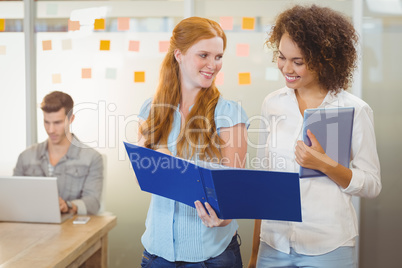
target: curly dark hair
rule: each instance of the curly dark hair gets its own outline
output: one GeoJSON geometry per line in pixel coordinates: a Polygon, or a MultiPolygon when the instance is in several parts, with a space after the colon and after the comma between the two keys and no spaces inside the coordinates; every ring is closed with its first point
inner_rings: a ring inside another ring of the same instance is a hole
{"type": "Polygon", "coordinates": [[[354,69],[356,68],[357,56],[356,46],[358,41],[358,37],[357,33],[349,19],[342,14],[329,8],[324,7],[320,7],[316,5],[306,6],[297,5],[278,15],[275,23],[272,27],[268,35],[268,39],[265,44],[274,51],[273,61],[275,62],[279,53],[278,49],[282,35],[287,32],[293,41],[297,44],[300,49],[306,65],[308,69],[316,73],[320,84],[329,91],[337,92],[341,89],[347,89],[352,81],[354,69]]]}

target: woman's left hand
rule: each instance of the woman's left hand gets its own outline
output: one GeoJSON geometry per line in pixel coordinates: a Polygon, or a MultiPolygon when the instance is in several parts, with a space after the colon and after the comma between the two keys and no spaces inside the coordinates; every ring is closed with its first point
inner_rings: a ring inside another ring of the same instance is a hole
{"type": "Polygon", "coordinates": [[[299,165],[303,167],[322,171],[323,165],[327,164],[332,166],[336,166],[338,164],[329,157],[328,157],[320,144],[313,133],[309,130],[307,130],[307,134],[310,140],[312,145],[310,147],[306,145],[303,141],[297,141],[297,146],[296,144],[295,151],[296,161],[299,165]]]}
{"type": "Polygon", "coordinates": [[[210,205],[209,203],[205,202],[205,208],[204,207],[200,201],[195,201],[195,206],[199,217],[202,221],[205,226],[208,227],[222,227],[227,225],[232,221],[230,220],[222,220],[218,218],[214,210],[210,205]],[[204,209],[206,208],[208,212],[204,209]]]}

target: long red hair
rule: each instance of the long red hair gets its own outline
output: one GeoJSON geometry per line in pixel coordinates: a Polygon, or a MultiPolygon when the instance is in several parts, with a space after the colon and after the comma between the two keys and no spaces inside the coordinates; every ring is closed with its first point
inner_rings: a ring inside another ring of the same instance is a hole
{"type": "MultiPolygon", "coordinates": [[[[209,39],[215,37],[221,37],[223,40],[223,48],[225,51],[226,45],[226,36],[219,24],[214,21],[205,18],[195,17],[190,17],[177,24],[173,31],[170,41],[169,49],[162,63],[158,88],[152,102],[150,113],[147,119],[140,127],[141,134],[145,137],[145,147],[155,149],[161,146],[167,146],[168,141],[168,137],[171,131],[174,117],[174,113],[177,108],[181,98],[180,75],[179,65],[173,53],[176,49],[180,50],[182,54],[186,54],[187,50],[196,43],[203,39],[209,39]]],[[[189,114],[186,120],[185,127],[182,127],[177,143],[177,155],[184,158],[191,159],[196,153],[198,158],[204,160],[211,159],[215,157],[221,158],[219,147],[222,142],[217,134],[214,116],[215,108],[217,104],[220,94],[213,81],[212,85],[199,91],[196,101],[189,114]]]]}

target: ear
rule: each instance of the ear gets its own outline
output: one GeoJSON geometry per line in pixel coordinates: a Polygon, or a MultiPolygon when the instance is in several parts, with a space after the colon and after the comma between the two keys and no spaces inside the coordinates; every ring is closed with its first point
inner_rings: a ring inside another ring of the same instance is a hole
{"type": "Polygon", "coordinates": [[[180,50],[179,49],[175,49],[174,54],[174,56],[176,60],[180,65],[181,62],[181,58],[182,54],[180,50]]]}
{"type": "Polygon", "coordinates": [[[76,115],[72,114],[69,121],[69,124],[72,124],[73,120],[74,122],[75,117],[75,116],[76,115]]]}

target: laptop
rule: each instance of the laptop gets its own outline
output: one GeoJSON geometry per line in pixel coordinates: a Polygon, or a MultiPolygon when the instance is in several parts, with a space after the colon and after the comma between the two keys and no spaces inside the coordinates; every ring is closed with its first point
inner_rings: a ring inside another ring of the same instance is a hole
{"type": "MultiPolygon", "coordinates": [[[[348,168],[349,166],[351,150],[351,144],[353,128],[354,112],[354,107],[340,107],[336,108],[328,108],[306,109],[304,113],[303,131],[302,129],[303,141],[309,146],[311,146],[311,142],[307,135],[307,129],[309,129],[316,137],[318,141],[328,156],[340,164],[348,168]]],[[[317,170],[300,167],[299,174],[300,178],[311,177],[324,176],[326,175],[317,170]]]]}
{"type": "Polygon", "coordinates": [[[59,198],[56,177],[41,177],[19,176],[2,176],[0,179],[0,221],[20,222],[43,223],[60,223],[72,217],[72,214],[61,214],[59,206],[59,198]]]}

